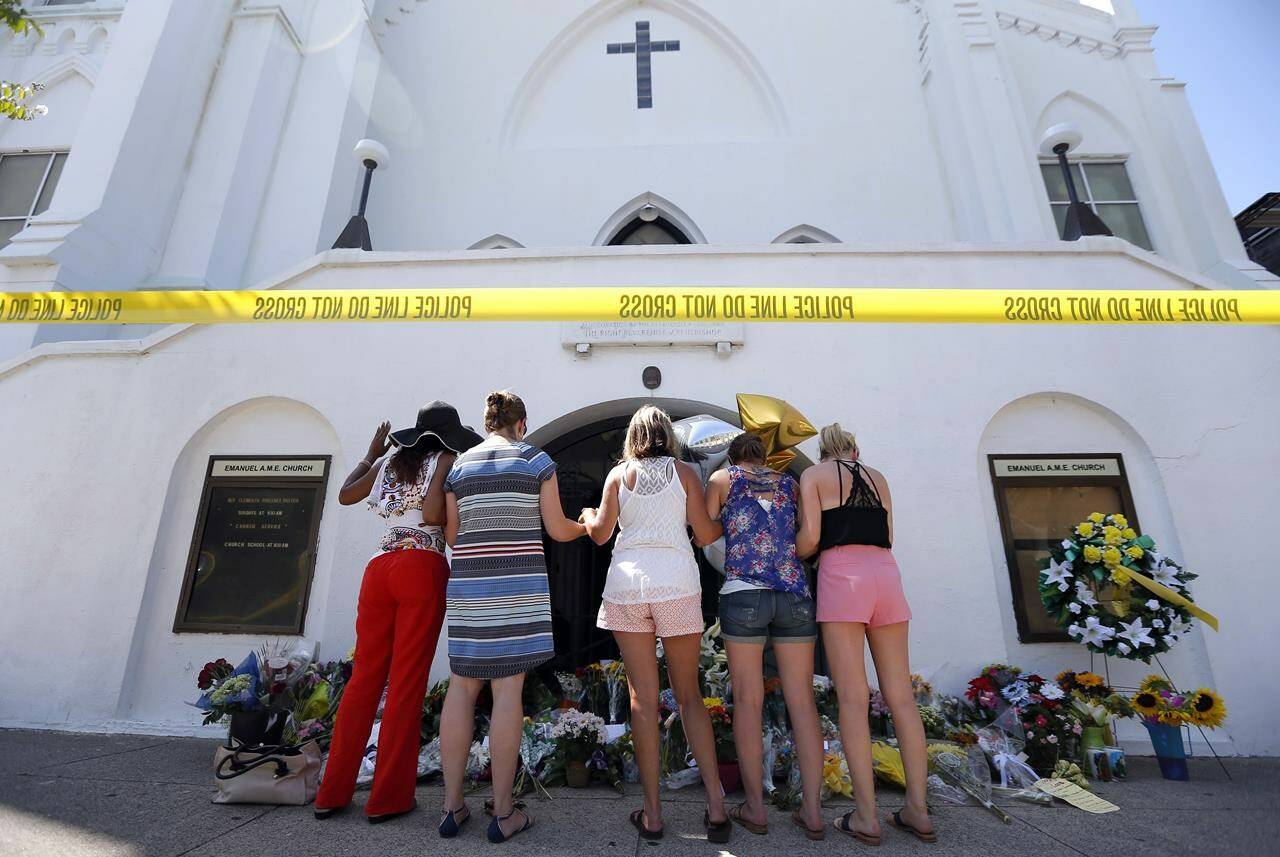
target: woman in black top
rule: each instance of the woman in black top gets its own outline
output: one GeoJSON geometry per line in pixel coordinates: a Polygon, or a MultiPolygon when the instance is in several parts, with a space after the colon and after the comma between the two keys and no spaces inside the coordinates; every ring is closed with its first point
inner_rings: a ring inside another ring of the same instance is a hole
{"type": "Polygon", "coordinates": [[[911,616],[892,551],[892,505],[887,482],[879,472],[860,463],[858,446],[852,434],[835,424],[823,428],[820,435],[820,463],[804,472],[801,478],[801,523],[796,546],[801,557],[819,552],[817,614],[840,705],[841,740],[852,777],[856,809],[833,822],[837,829],[867,844],[880,843],[881,828],[876,812],[868,717],[869,687],[864,665],[864,649],[869,643],[881,691],[891,711],[906,774],[907,805],[887,822],[925,841],[937,840],[926,809],[927,758],[924,731],[911,687],[908,645],[908,622],[911,616]]]}

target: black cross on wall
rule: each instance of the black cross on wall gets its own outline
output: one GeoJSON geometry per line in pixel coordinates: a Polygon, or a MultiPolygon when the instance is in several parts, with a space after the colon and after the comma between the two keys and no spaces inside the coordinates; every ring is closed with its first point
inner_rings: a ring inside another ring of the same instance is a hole
{"type": "Polygon", "coordinates": [[[672,52],[681,50],[679,40],[661,41],[651,41],[649,21],[638,21],[635,26],[636,32],[635,41],[630,43],[608,43],[607,54],[621,54],[634,53],[636,57],[637,109],[644,109],[653,107],[651,65],[651,53],[656,52],[672,52]]]}

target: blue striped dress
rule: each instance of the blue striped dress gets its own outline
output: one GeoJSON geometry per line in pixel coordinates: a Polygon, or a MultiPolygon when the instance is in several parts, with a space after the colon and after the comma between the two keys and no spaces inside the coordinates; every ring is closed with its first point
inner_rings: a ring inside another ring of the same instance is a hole
{"type": "Polygon", "coordinates": [[[444,485],[445,492],[455,494],[459,513],[459,532],[453,548],[447,598],[450,668],[455,675],[481,679],[494,679],[520,674],[543,664],[554,655],[548,583],[543,548],[539,498],[542,483],[555,474],[555,464],[545,452],[526,443],[493,437],[457,457],[444,485]]]}

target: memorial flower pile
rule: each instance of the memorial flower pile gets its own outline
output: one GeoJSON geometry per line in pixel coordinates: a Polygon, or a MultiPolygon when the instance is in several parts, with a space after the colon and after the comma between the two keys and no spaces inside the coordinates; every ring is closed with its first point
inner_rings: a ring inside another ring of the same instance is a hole
{"type": "Polygon", "coordinates": [[[711,721],[715,742],[717,757],[721,762],[737,762],[737,751],[734,741],[731,708],[722,697],[704,697],[703,702],[711,721]]]}
{"type": "Polygon", "coordinates": [[[565,762],[589,762],[595,754],[603,749],[608,740],[604,720],[595,714],[570,709],[562,712],[551,727],[549,736],[556,746],[556,752],[565,762]]]}
{"type": "Polygon", "coordinates": [[[969,683],[966,695],[986,722],[995,723],[998,716],[1011,709],[1021,730],[1030,764],[1041,773],[1050,773],[1059,757],[1073,756],[1083,726],[1065,690],[1057,683],[1035,674],[1024,674],[1020,668],[1004,664],[991,664],[969,683]]]}

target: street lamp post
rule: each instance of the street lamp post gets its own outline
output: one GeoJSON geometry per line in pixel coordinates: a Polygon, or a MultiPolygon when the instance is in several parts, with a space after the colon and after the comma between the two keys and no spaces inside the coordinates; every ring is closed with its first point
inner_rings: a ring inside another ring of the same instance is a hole
{"type": "Polygon", "coordinates": [[[371,139],[362,139],[356,144],[353,153],[357,161],[364,166],[365,171],[358,210],[351,218],[333,245],[334,250],[340,248],[371,250],[371,238],[365,215],[373,173],[378,167],[386,168],[389,164],[389,154],[385,146],[371,139]]]}
{"type": "Polygon", "coordinates": [[[1067,157],[1068,153],[1079,146],[1082,141],[1082,134],[1074,124],[1064,123],[1048,128],[1041,140],[1041,152],[1056,155],[1066,187],[1069,201],[1063,231],[1062,240],[1075,241],[1086,235],[1113,236],[1112,231],[1090,206],[1080,200],[1067,157]]]}

